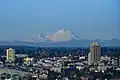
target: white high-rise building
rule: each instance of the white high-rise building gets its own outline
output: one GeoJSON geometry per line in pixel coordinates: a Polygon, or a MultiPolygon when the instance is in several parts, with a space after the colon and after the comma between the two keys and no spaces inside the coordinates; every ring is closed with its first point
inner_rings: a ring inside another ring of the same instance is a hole
{"type": "Polygon", "coordinates": [[[91,63],[91,51],[88,55],[88,62],[91,63]]]}

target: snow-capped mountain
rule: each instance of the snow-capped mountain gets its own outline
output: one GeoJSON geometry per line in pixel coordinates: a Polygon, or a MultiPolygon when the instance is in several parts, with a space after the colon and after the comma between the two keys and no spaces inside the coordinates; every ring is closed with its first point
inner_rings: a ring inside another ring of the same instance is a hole
{"type": "Polygon", "coordinates": [[[75,34],[68,30],[63,29],[59,29],[58,31],[52,34],[46,33],[41,34],[36,36],[30,40],[28,41],[37,42],[64,42],[74,40],[80,40],[80,38],[75,35],[75,34]]]}
{"type": "Polygon", "coordinates": [[[45,33],[39,34],[28,40],[28,41],[35,42],[46,42],[50,41],[48,37],[49,34],[44,32],[45,33]]]}
{"type": "Polygon", "coordinates": [[[76,40],[80,40],[82,39],[73,33],[72,34],[72,39],[76,40]]]}

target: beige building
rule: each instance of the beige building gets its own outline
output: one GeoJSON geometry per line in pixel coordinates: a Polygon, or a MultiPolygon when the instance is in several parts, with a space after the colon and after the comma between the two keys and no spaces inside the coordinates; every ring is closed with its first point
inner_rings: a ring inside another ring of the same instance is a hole
{"type": "Polygon", "coordinates": [[[15,50],[11,48],[10,48],[6,50],[6,53],[7,61],[11,61],[14,62],[15,60],[15,50]]]}
{"type": "Polygon", "coordinates": [[[94,42],[94,44],[93,42],[90,46],[90,53],[88,55],[88,61],[94,63],[95,63],[99,61],[100,61],[101,53],[101,49],[99,44],[94,42]]]}

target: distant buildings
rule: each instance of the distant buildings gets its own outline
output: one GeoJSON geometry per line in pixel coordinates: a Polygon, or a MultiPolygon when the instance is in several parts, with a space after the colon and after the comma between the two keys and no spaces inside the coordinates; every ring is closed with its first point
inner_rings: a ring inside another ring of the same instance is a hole
{"type": "Polygon", "coordinates": [[[92,56],[91,58],[91,52],[89,52],[88,55],[88,62],[91,63],[92,63],[92,58],[91,60],[92,56]]]}
{"type": "Polygon", "coordinates": [[[32,64],[33,64],[34,59],[32,58],[27,57],[25,58],[24,59],[24,64],[28,66],[32,64]]]}
{"type": "Polygon", "coordinates": [[[92,43],[90,46],[90,53],[88,55],[88,62],[92,63],[96,63],[96,62],[100,61],[101,53],[101,49],[99,44],[97,43],[92,43]]]}
{"type": "Polygon", "coordinates": [[[6,50],[6,53],[7,61],[15,62],[15,50],[11,48],[10,48],[6,50]]]}

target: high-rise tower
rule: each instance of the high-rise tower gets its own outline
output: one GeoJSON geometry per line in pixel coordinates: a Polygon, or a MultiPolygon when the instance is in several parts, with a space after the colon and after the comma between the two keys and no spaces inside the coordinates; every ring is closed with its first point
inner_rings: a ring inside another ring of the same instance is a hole
{"type": "Polygon", "coordinates": [[[101,49],[99,44],[97,43],[92,43],[90,46],[90,53],[88,54],[88,58],[89,60],[87,61],[94,63],[98,62],[99,60],[100,62],[101,53],[101,49]]]}
{"type": "Polygon", "coordinates": [[[6,53],[7,61],[11,61],[14,62],[15,60],[15,50],[11,48],[10,48],[6,50],[6,53]]]}

